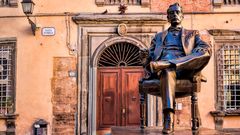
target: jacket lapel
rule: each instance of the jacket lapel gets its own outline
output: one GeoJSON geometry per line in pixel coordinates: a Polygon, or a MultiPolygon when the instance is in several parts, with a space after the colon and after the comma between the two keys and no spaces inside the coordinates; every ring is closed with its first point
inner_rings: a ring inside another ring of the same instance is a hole
{"type": "Polygon", "coordinates": [[[155,58],[154,59],[155,61],[158,60],[162,53],[162,52],[164,45],[164,41],[166,36],[168,32],[167,30],[165,31],[163,31],[161,35],[161,37],[159,37],[160,42],[156,42],[156,44],[154,52],[155,58]]]}
{"type": "Polygon", "coordinates": [[[195,36],[193,32],[195,31],[191,30],[182,29],[182,34],[181,38],[182,42],[182,45],[184,49],[185,54],[187,55],[191,54],[193,47],[194,49],[195,36]]]}
{"type": "Polygon", "coordinates": [[[181,32],[182,36],[181,34],[181,40],[184,51],[186,54],[186,50],[187,48],[186,49],[185,39],[186,35],[185,30],[183,27],[181,32]]]}
{"type": "Polygon", "coordinates": [[[165,44],[163,43],[168,33],[168,30],[167,30],[162,33],[161,42],[161,46],[165,44]]]}

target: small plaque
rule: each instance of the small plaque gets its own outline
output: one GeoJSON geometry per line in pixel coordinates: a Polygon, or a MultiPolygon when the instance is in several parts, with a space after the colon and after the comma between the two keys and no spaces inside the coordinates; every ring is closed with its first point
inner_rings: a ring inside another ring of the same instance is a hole
{"type": "Polygon", "coordinates": [[[77,77],[77,72],[75,71],[68,71],[69,78],[70,77],[77,77]]]}
{"type": "Polygon", "coordinates": [[[45,36],[54,36],[56,31],[55,32],[55,28],[53,27],[45,27],[43,28],[42,29],[42,35],[45,36]]]}
{"type": "Polygon", "coordinates": [[[118,27],[118,34],[121,36],[123,36],[127,34],[127,25],[123,23],[121,24],[119,24],[118,27]]]}
{"type": "Polygon", "coordinates": [[[181,103],[177,103],[176,106],[176,110],[182,110],[183,108],[183,104],[181,103]]]}

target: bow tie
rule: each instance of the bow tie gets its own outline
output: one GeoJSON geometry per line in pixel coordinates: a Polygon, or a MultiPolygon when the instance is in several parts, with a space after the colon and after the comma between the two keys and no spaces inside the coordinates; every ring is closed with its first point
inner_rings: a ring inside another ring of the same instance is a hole
{"type": "Polygon", "coordinates": [[[169,27],[168,31],[171,32],[177,32],[181,31],[182,27],[169,27]]]}

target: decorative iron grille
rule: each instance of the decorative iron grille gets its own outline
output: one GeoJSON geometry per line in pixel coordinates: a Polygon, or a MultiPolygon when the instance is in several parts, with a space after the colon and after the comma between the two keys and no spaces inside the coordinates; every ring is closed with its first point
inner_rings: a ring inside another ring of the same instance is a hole
{"type": "Polygon", "coordinates": [[[14,107],[15,97],[14,99],[15,91],[15,85],[14,81],[15,77],[15,42],[1,43],[0,41],[0,114],[6,114],[13,113],[14,111],[14,107]]]}
{"type": "Polygon", "coordinates": [[[121,4],[136,5],[140,5],[141,4],[141,0],[105,0],[105,5],[117,5],[121,4]]]}
{"type": "Polygon", "coordinates": [[[220,102],[221,108],[222,110],[227,111],[235,110],[240,109],[240,46],[238,45],[224,45],[218,52],[217,56],[218,72],[218,101],[220,102]]]}
{"type": "Polygon", "coordinates": [[[8,6],[9,4],[9,0],[0,0],[0,6],[8,6]]]}
{"type": "Polygon", "coordinates": [[[240,5],[240,0],[224,0],[224,5],[240,5]]]}
{"type": "Polygon", "coordinates": [[[120,42],[115,44],[114,44],[105,49],[103,53],[101,55],[98,61],[98,66],[101,67],[106,67],[113,66],[111,67],[122,66],[141,66],[141,62],[139,56],[139,48],[136,46],[132,44],[124,42],[120,42]]]}

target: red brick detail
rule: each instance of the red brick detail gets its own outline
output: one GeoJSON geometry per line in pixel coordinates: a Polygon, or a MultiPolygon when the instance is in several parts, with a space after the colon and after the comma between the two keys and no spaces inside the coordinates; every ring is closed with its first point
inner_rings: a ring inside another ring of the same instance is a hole
{"type": "Polygon", "coordinates": [[[175,113],[175,124],[173,124],[177,127],[186,128],[191,128],[191,98],[190,96],[188,97],[182,98],[178,98],[176,99],[176,103],[182,103],[182,110],[176,110],[175,113]]]}
{"type": "Polygon", "coordinates": [[[75,117],[77,109],[77,92],[76,77],[69,77],[68,72],[71,71],[76,71],[76,58],[68,57],[56,57],[58,58],[54,58],[53,74],[52,83],[52,95],[53,115],[52,134],[57,135],[69,135],[74,134],[75,126],[75,117]]]}
{"type": "Polygon", "coordinates": [[[167,10],[169,6],[170,5],[176,2],[177,2],[183,7],[183,11],[186,12],[209,12],[211,10],[211,6],[212,6],[211,0],[151,0],[151,12],[162,12],[166,13],[167,10]]]}

